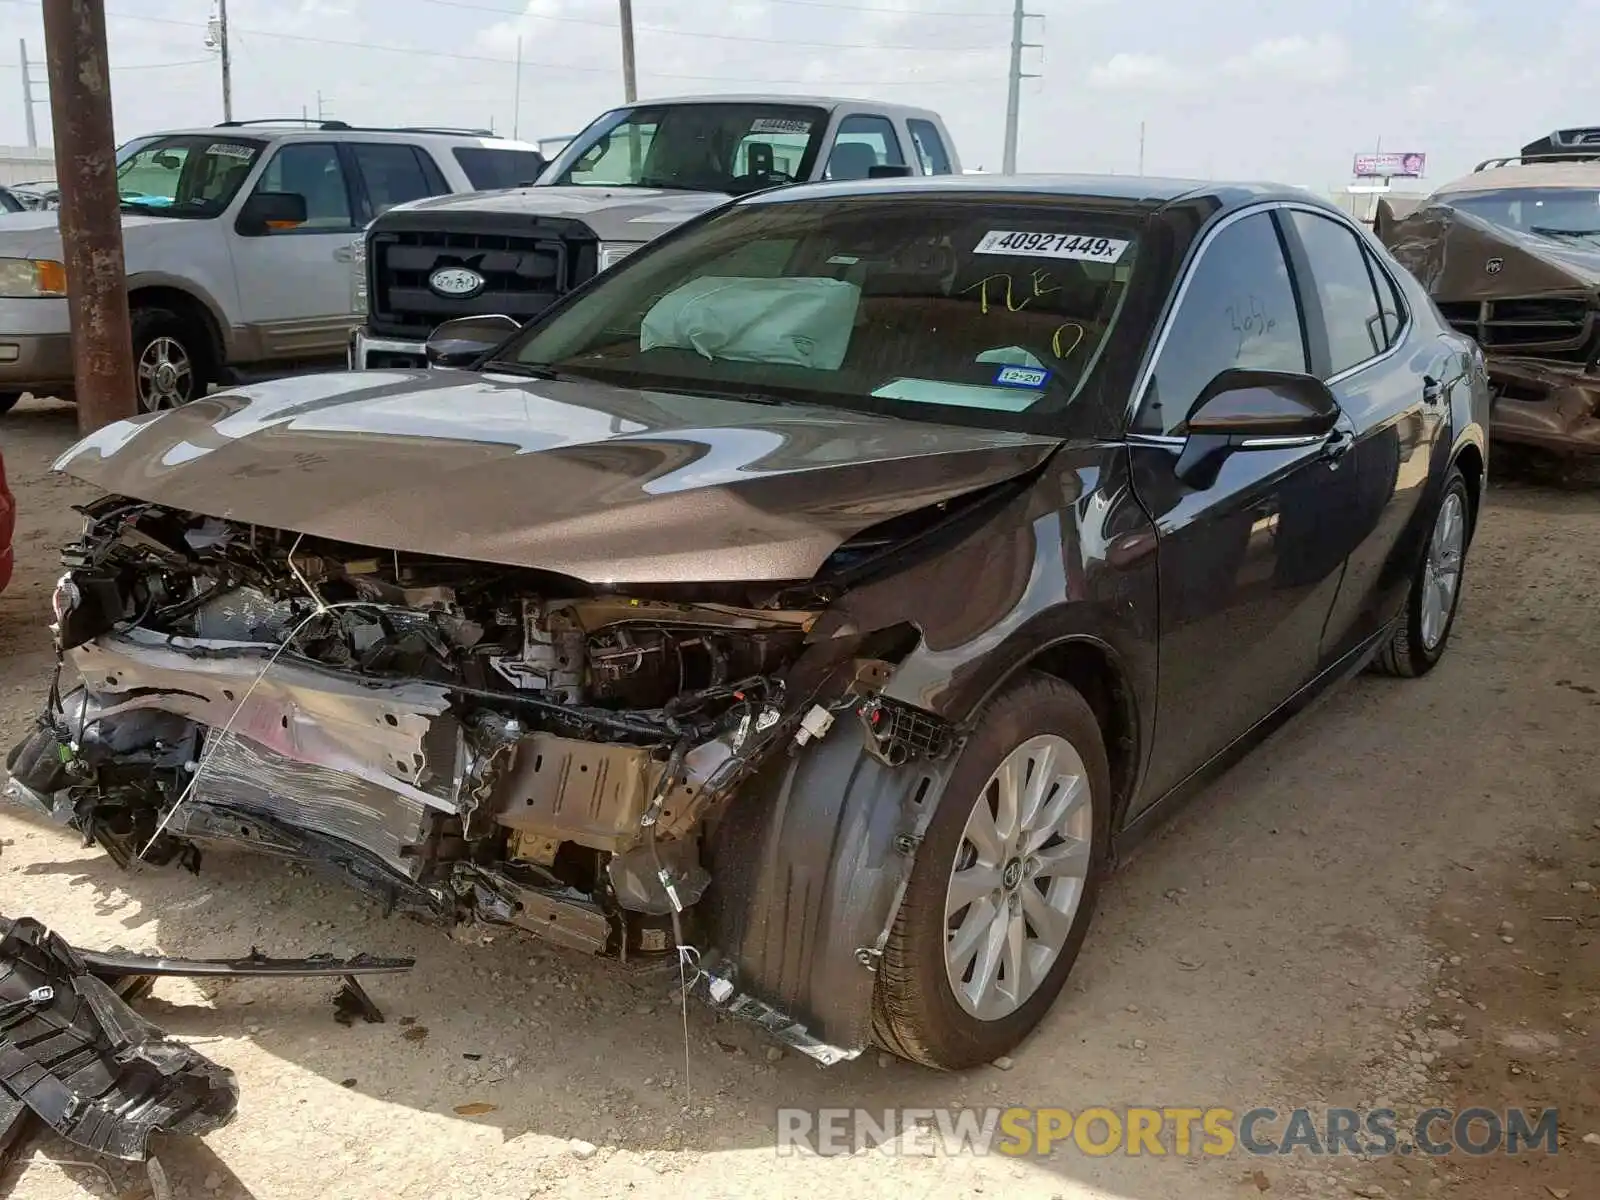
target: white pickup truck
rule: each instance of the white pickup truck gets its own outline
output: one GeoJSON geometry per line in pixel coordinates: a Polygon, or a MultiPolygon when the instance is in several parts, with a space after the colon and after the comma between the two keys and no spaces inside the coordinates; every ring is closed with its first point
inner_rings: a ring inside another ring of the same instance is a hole
{"type": "Polygon", "coordinates": [[[393,208],[369,225],[355,267],[367,323],[351,338],[350,363],[356,369],[425,366],[425,341],[438,324],[458,317],[498,315],[524,322],[637,247],[738,195],[803,181],[864,179],[877,175],[942,175],[963,173],[951,137],[938,113],[900,105],[836,98],[720,95],[641,102],[607,112],[570,140],[532,187],[422,200],[393,208]]]}
{"type": "MultiPolygon", "coordinates": [[[[546,165],[536,146],[472,130],[356,128],[344,123],[241,122],[212,128],[172,131],[137,139],[118,150],[118,171],[139,405],[148,411],[179,405],[237,374],[342,364],[355,317],[351,284],[353,246],[362,227],[392,206],[419,198],[531,182],[546,165]]],[[[23,392],[71,396],[73,363],[61,239],[55,211],[0,212],[0,414],[10,409],[23,392]]]]}

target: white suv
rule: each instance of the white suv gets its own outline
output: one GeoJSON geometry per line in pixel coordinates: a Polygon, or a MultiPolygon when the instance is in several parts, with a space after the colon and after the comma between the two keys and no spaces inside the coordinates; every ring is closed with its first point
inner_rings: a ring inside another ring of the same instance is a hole
{"type": "MultiPolygon", "coordinates": [[[[357,128],[342,123],[238,122],[210,128],[167,132],[140,138],[118,149],[117,160],[139,405],[143,411],[171,407],[205,394],[208,385],[249,374],[342,363],[351,330],[358,323],[351,283],[352,246],[365,224],[394,205],[430,196],[512,186],[536,179],[544,163],[535,145],[471,130],[357,128]]],[[[0,414],[10,409],[23,392],[71,396],[73,363],[61,239],[54,210],[0,214],[0,414]]]]}

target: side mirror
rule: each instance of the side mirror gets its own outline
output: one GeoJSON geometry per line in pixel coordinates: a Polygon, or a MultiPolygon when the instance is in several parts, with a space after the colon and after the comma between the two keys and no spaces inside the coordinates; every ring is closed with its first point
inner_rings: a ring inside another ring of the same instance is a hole
{"type": "Polygon", "coordinates": [[[1302,448],[1325,440],[1337,425],[1341,410],[1332,392],[1324,382],[1305,374],[1232,368],[1218,374],[1198,397],[1180,431],[1187,439],[1177,463],[1178,476],[1195,488],[1205,488],[1214,483],[1223,462],[1234,451],[1302,448]]]}
{"type": "Polygon", "coordinates": [[[482,315],[452,319],[436,327],[426,342],[425,353],[429,367],[468,367],[504,343],[522,327],[517,321],[506,315],[482,315]]]}
{"type": "Polygon", "coordinates": [[[237,224],[238,231],[245,236],[261,236],[274,230],[290,228],[304,224],[308,218],[306,198],[301,193],[257,191],[248,197],[241,209],[237,224]]]}

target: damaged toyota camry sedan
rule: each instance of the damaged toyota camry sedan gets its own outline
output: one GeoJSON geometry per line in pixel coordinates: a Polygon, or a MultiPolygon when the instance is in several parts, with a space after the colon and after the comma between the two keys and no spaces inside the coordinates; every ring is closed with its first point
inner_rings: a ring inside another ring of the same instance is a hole
{"type": "MultiPolygon", "coordinates": [[[[965,1068],[1009,1051],[1042,1019],[1075,962],[1114,851],[1332,681],[1371,664],[1401,677],[1429,672],[1446,648],[1486,475],[1484,361],[1364,230],[1300,191],[1118,179],[969,178],[799,186],[739,200],[658,240],[519,331],[467,317],[437,331],[433,370],[324,375],[240,388],[102,430],[64,454],[58,468],[99,488],[53,600],[62,668],[36,732],[10,753],[11,796],[73,826],[119,861],[197,866],[209,847],[238,847],[329,867],[405,914],[516,929],[631,971],[685,963],[695,995],[830,1063],[874,1044],[934,1067],[965,1068]]],[[[469,270],[516,269],[491,250],[462,250],[469,270]]]]}

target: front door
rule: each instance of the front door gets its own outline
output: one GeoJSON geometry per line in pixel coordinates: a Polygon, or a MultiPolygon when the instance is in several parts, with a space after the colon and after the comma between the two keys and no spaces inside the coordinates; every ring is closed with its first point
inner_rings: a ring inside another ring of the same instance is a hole
{"type": "Polygon", "coordinates": [[[351,251],[359,229],[355,197],[336,143],[292,142],[278,146],[259,176],[253,191],[299,193],[306,201],[307,220],[301,225],[250,234],[235,229],[231,241],[243,316],[253,344],[265,360],[316,359],[344,356],[349,330],[354,326],[351,251]]]}
{"type": "Polygon", "coordinates": [[[1157,724],[1142,795],[1155,801],[1247,731],[1315,675],[1323,628],[1337,594],[1349,545],[1332,533],[1351,475],[1340,451],[1350,444],[1348,427],[1313,445],[1241,450],[1226,457],[1214,481],[1200,488],[1184,482],[1176,474],[1183,420],[1207,383],[1224,369],[1240,367],[1305,373],[1311,365],[1300,307],[1289,271],[1279,212],[1259,208],[1219,228],[1200,253],[1171,321],[1129,438],[1134,491],[1158,529],[1159,627],[1157,724]]]}

